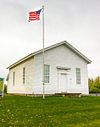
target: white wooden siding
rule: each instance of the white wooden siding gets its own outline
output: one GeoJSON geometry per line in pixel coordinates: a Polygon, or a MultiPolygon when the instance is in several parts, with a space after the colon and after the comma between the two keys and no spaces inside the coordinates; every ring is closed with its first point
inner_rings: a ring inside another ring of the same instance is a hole
{"type": "Polygon", "coordinates": [[[8,88],[7,92],[10,93],[21,93],[28,94],[32,94],[33,90],[33,57],[24,62],[9,70],[9,77],[8,88]],[[25,84],[23,84],[23,67],[25,67],[25,84]],[[15,84],[13,87],[13,72],[15,72],[15,84]]]}
{"type": "MultiPolygon", "coordinates": [[[[59,72],[57,68],[59,66],[63,67],[70,68],[69,72],[67,74],[67,92],[79,93],[88,94],[88,83],[87,66],[87,62],[80,57],[80,56],[75,53],[65,45],[62,45],[55,48],[49,50],[45,52],[45,64],[50,65],[50,83],[45,85],[46,94],[53,94],[59,92],[58,79],[59,72]],[[76,68],[80,68],[81,70],[81,84],[76,84],[76,68]]],[[[9,70],[9,76],[8,89],[8,93],[14,93],[35,94],[42,94],[43,90],[42,79],[42,59],[43,61],[42,53],[40,53],[29,59],[28,59],[24,62],[14,67],[9,70]],[[26,71],[25,73],[26,75],[25,80],[26,80],[24,85],[23,83],[23,68],[24,66],[26,71]],[[15,72],[15,86],[13,86],[13,72],[15,72]]]]}
{"type": "MultiPolygon", "coordinates": [[[[45,52],[45,64],[46,64],[50,65],[50,83],[45,85],[45,89],[47,94],[52,94],[58,92],[58,89],[57,68],[55,67],[59,66],[71,68],[71,69],[68,75],[68,84],[67,88],[68,88],[67,92],[72,92],[79,93],[88,94],[88,83],[87,66],[87,62],[84,60],[79,56],[71,50],[65,46],[63,45],[58,47],[57,47],[53,49],[49,50],[45,52]],[[81,84],[76,84],[76,68],[80,68],[81,70],[81,84]]],[[[34,87],[34,93],[37,94],[39,93],[42,94],[42,87],[43,89],[42,82],[42,54],[38,54],[34,56],[34,78],[33,85],[34,83],[33,89],[34,87]]]]}

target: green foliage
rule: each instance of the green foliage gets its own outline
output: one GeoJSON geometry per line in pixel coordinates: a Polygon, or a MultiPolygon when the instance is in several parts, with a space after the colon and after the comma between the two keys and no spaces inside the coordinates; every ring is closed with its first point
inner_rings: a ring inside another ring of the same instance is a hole
{"type": "Polygon", "coordinates": [[[89,78],[88,80],[89,88],[89,92],[92,93],[100,93],[100,77],[95,78],[94,80],[89,78]]]}
{"type": "Polygon", "coordinates": [[[99,89],[95,87],[91,87],[89,91],[91,93],[100,93],[100,89],[99,89]]]}
{"type": "Polygon", "coordinates": [[[98,77],[94,80],[93,85],[93,86],[99,89],[100,89],[100,77],[98,77]]]}
{"type": "Polygon", "coordinates": [[[43,101],[42,97],[29,97],[14,95],[5,95],[3,99],[0,100],[0,127],[44,127],[99,127],[100,123],[100,97],[96,96],[97,97],[91,96],[78,98],[64,97],[56,97],[54,96],[50,97],[46,97],[45,101],[44,99],[43,101]]]}
{"type": "Polygon", "coordinates": [[[88,78],[90,79],[88,79],[89,89],[92,87],[93,87],[93,81],[94,83],[93,79],[88,78]]]}
{"type": "Polygon", "coordinates": [[[4,85],[4,93],[7,93],[7,85],[4,85]]]}

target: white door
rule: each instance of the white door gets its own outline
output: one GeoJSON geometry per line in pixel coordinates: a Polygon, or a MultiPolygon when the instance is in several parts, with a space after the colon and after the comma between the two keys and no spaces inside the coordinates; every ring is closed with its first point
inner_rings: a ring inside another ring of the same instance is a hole
{"type": "Polygon", "coordinates": [[[65,73],[59,73],[59,92],[67,92],[67,74],[65,73]]]}

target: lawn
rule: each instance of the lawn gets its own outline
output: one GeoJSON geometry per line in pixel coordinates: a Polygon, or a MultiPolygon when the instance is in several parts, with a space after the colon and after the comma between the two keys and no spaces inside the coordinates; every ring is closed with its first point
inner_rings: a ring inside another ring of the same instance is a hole
{"type": "Polygon", "coordinates": [[[96,96],[91,96],[78,98],[64,97],[56,97],[54,96],[50,97],[46,97],[45,101],[44,99],[43,101],[42,97],[29,97],[14,95],[5,95],[3,99],[0,99],[0,127],[21,127],[19,126],[26,127],[100,127],[100,97],[96,96]]]}

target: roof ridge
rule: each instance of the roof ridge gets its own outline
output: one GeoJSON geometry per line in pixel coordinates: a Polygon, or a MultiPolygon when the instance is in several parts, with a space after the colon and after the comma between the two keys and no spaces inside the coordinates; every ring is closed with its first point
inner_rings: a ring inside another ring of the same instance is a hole
{"type": "MultiPolygon", "coordinates": [[[[89,59],[79,51],[69,43],[68,42],[64,40],[65,41],[62,41],[58,43],[56,43],[50,46],[44,48],[44,52],[45,51],[46,51],[59,46],[63,44],[67,45],[70,49],[82,58],[86,61],[88,62],[86,63],[89,63],[93,62],[89,59]]],[[[8,67],[6,68],[9,69],[13,67],[26,60],[42,52],[43,50],[43,49],[39,49],[41,50],[38,50],[24,57],[18,61],[14,63],[8,67]]]]}

